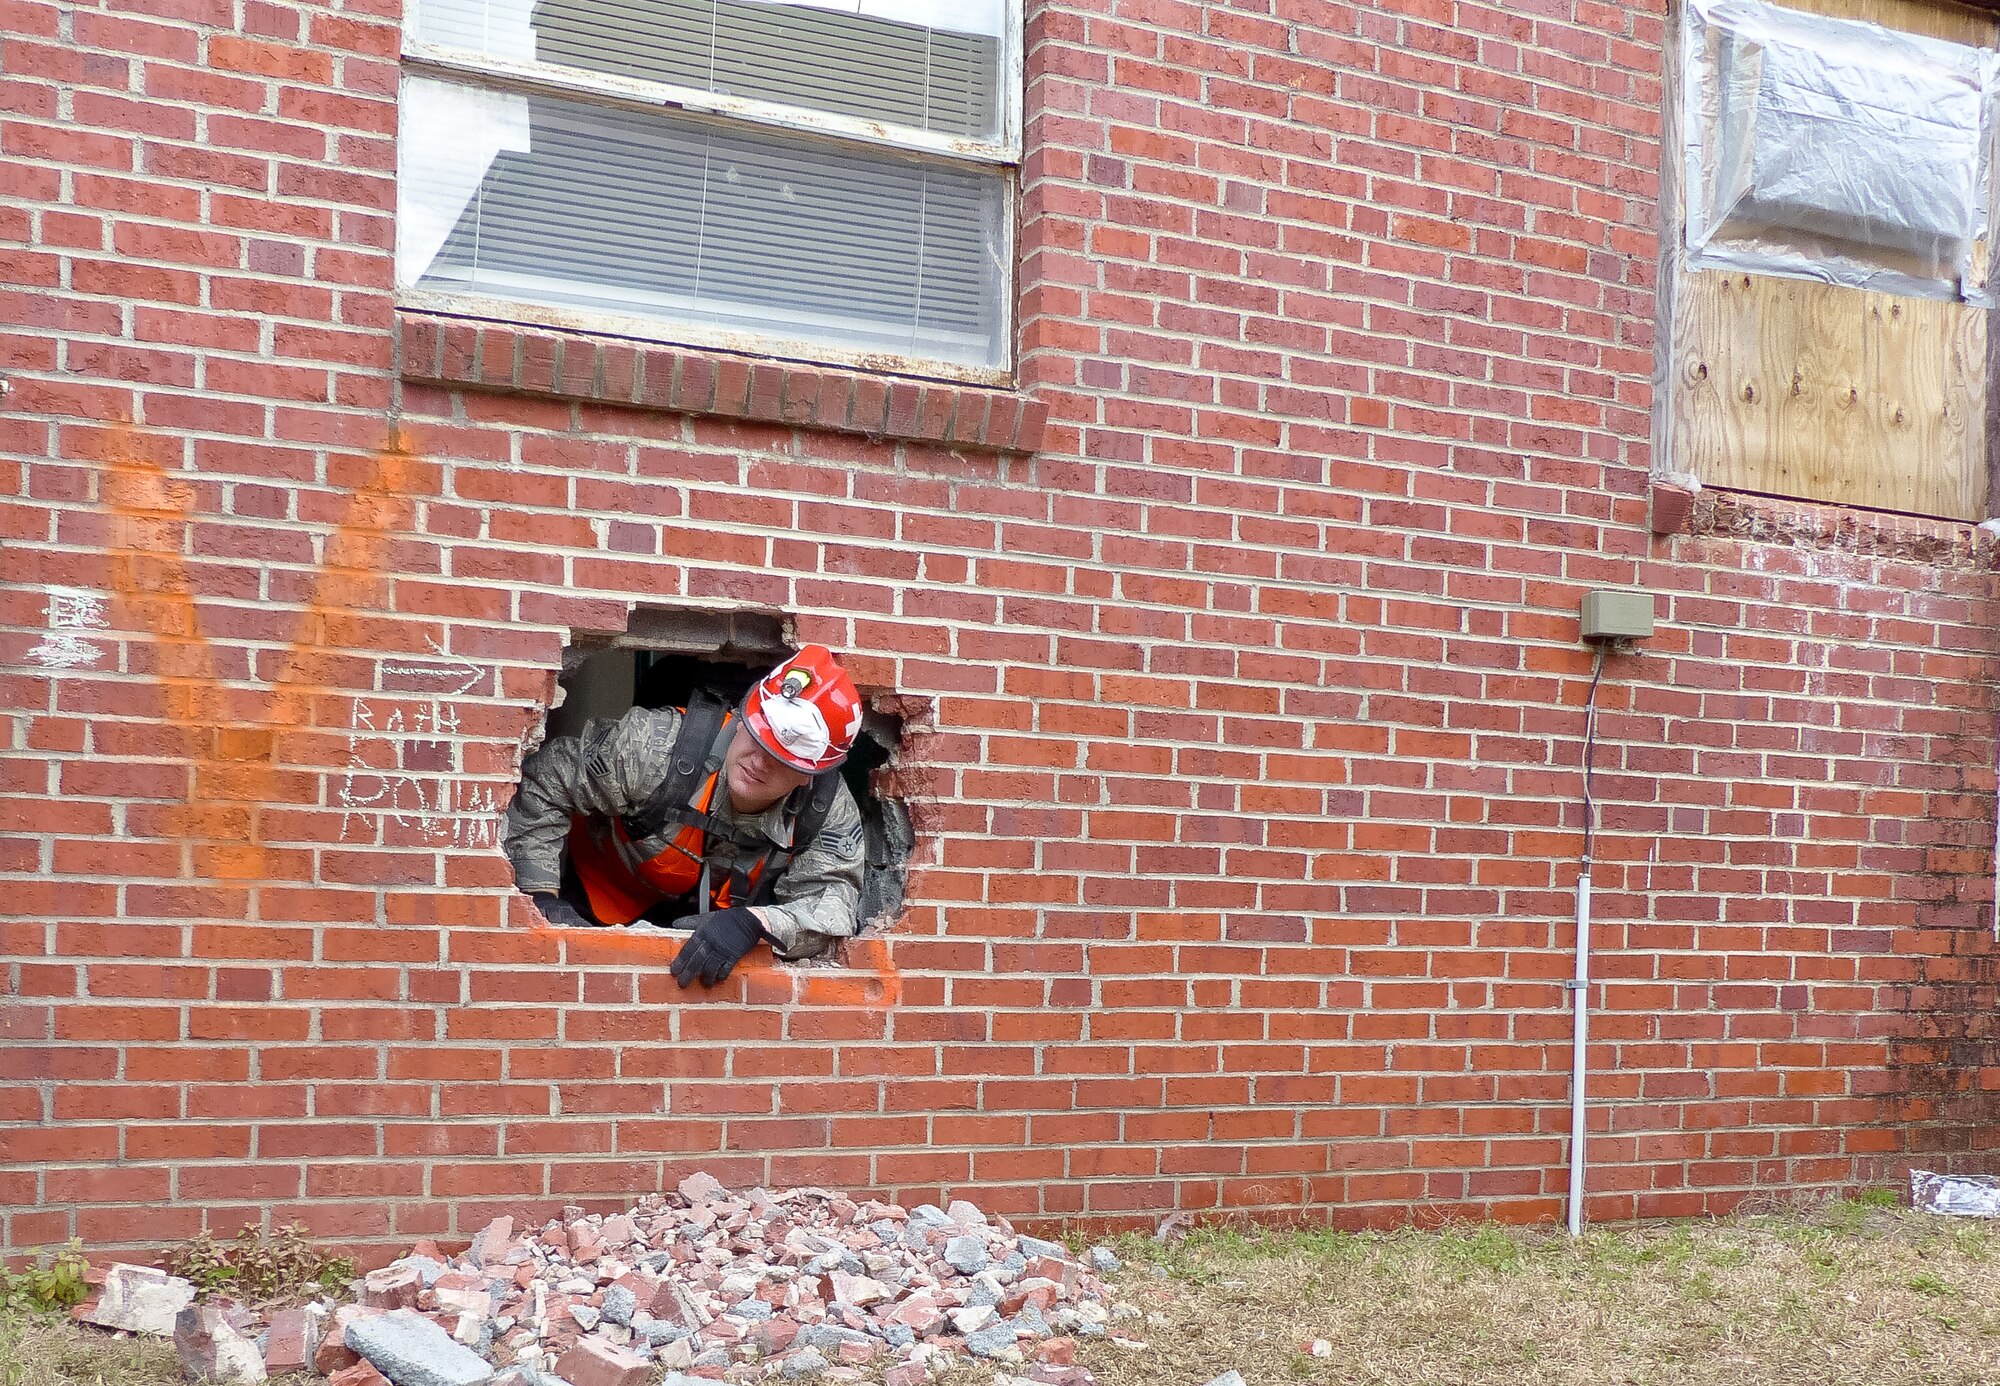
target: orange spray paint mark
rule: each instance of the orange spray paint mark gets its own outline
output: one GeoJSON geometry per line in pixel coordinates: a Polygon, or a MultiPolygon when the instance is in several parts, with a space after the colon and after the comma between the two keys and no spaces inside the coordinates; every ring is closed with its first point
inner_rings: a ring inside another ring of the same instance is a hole
{"type": "MultiPolygon", "coordinates": [[[[276,650],[256,649],[254,665],[233,673],[222,664],[245,645],[207,632],[199,603],[199,572],[186,555],[195,548],[198,490],[147,456],[140,439],[133,435],[103,475],[103,499],[113,519],[111,629],[148,638],[144,646],[127,645],[128,671],[148,675],[140,684],[175,758],[189,767],[185,798],[168,809],[164,830],[188,844],[192,880],[267,881],[284,854],[269,843],[268,810],[290,806],[320,807],[318,784],[339,772],[319,754],[290,755],[302,736],[353,731],[314,726],[314,702],[320,695],[357,695],[340,670],[353,651],[379,645],[365,626],[390,609],[391,548],[400,537],[417,532],[416,495],[438,493],[440,469],[395,448],[345,462],[354,469],[352,484],[308,578],[309,596],[293,630],[276,650]],[[141,649],[150,669],[129,668],[141,649]]],[[[899,1004],[903,987],[888,938],[849,939],[839,946],[848,971],[801,970],[782,966],[763,949],[738,971],[752,991],[782,991],[786,1000],[817,1007],[883,1010],[899,1004]]],[[[564,930],[590,943],[564,952],[665,965],[679,952],[678,940],[662,958],[658,939],[564,930]]]]}
{"type": "MultiPolygon", "coordinates": [[[[767,946],[760,945],[742,960],[715,994],[753,1005],[798,1005],[828,1009],[887,1010],[900,1004],[904,990],[889,937],[871,935],[842,940],[835,946],[842,968],[801,967],[780,962],[767,946]]],[[[545,929],[561,938],[564,963],[575,966],[668,967],[684,943],[683,936],[636,932],[613,926],[584,929],[552,926],[534,916],[529,926],[545,929]]],[[[702,999],[711,994],[697,983],[685,993],[691,999],[702,999]]]]}
{"type": "Polygon", "coordinates": [[[425,466],[394,450],[358,462],[354,483],[310,573],[306,604],[284,642],[273,648],[220,637],[208,631],[199,602],[201,576],[222,567],[198,567],[189,560],[201,524],[196,486],[169,473],[132,439],[103,474],[103,500],[113,520],[111,628],[148,639],[127,645],[128,672],[146,675],[133,692],[151,706],[129,710],[138,718],[149,712],[163,727],[163,740],[189,769],[185,799],[167,811],[165,829],[190,844],[189,877],[247,882],[271,879],[267,816],[271,807],[317,805],[322,756],[290,757],[288,747],[311,727],[314,697],[343,690],[334,670],[365,612],[387,608],[386,553],[395,536],[415,529],[414,490],[425,466]],[[225,668],[226,661],[248,652],[243,668],[225,668]]]}

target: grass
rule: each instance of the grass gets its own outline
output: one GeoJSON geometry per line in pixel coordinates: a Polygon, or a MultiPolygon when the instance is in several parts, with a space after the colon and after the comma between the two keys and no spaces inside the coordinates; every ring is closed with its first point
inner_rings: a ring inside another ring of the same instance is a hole
{"type": "MultiPolygon", "coordinates": [[[[0,1386],[189,1386],[170,1340],[117,1334],[75,1325],[64,1315],[0,1313],[0,1386]]],[[[270,1378],[269,1386],[324,1386],[325,1379],[309,1373],[270,1378]]]]}
{"type": "Polygon", "coordinates": [[[11,1314],[0,1318],[0,1386],[182,1386],[184,1379],[170,1341],[156,1339],[126,1338],[76,1328],[66,1318],[42,1315],[11,1314]]]}
{"type": "Polygon", "coordinates": [[[1573,1243],[1559,1232],[1476,1226],[1382,1234],[1204,1231],[1162,1248],[1140,1237],[1125,1241],[1121,1292],[1147,1315],[1123,1328],[1145,1348],[1088,1341],[1079,1355],[1103,1386],[1199,1385],[1233,1367],[1253,1386],[1311,1382],[1352,1386],[1516,1386],[1523,1381],[1598,1386],[1958,1383],[2000,1382],[2000,1227],[1898,1211],[1891,1192],[1809,1209],[1747,1214],[1716,1222],[1599,1228],[1573,1243]]]}
{"type": "MultiPolygon", "coordinates": [[[[1135,1236],[1116,1246],[1127,1267],[1115,1278],[1117,1296],[1144,1316],[1114,1322],[1113,1330],[1147,1346],[1083,1339],[1077,1355],[1103,1386],[1197,1386],[1234,1367],[1254,1386],[1519,1386],[1524,1381],[1557,1386],[1883,1386],[2000,1383],[2000,1224],[1930,1217],[1896,1209],[1891,1194],[1806,1208],[1746,1213],[1720,1221],[1598,1228],[1573,1243],[1559,1232],[1480,1225],[1378,1234],[1204,1230],[1163,1246],[1135,1236]]],[[[0,1386],[180,1386],[170,1345],[117,1339],[56,1320],[0,1320],[0,1386]]],[[[954,1371],[949,1386],[976,1386],[991,1379],[982,1367],[954,1371]]]]}

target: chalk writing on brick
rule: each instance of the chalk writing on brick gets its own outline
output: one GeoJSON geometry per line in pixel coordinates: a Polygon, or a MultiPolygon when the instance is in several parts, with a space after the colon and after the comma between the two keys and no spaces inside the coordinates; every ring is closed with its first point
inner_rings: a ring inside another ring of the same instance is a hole
{"type": "MultiPolygon", "coordinates": [[[[385,823],[428,842],[467,848],[489,848],[499,844],[500,804],[494,785],[468,782],[459,776],[458,737],[461,721],[457,708],[445,697],[428,697],[407,709],[401,702],[384,706],[365,698],[352,699],[346,766],[334,795],[342,809],[341,840],[376,840],[385,823]]],[[[469,665],[476,682],[491,675],[469,665]]]]}
{"type": "Polygon", "coordinates": [[[102,595],[81,589],[54,586],[47,588],[46,632],[40,642],[27,652],[27,658],[47,668],[64,669],[95,666],[103,657],[102,649],[79,636],[77,631],[106,629],[105,600],[102,595]]]}

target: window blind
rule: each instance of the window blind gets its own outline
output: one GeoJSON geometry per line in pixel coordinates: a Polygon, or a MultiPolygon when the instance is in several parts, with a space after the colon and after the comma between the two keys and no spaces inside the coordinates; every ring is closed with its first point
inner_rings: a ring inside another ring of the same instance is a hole
{"type": "Polygon", "coordinates": [[[416,0],[413,29],[419,41],[652,81],[992,142],[1002,140],[1000,11],[987,5],[903,0],[894,15],[771,0],[542,0],[525,10],[521,0],[416,0]]]}
{"type": "Polygon", "coordinates": [[[406,147],[465,151],[490,161],[473,189],[465,178],[401,176],[406,222],[450,226],[429,258],[400,256],[406,281],[419,287],[469,290],[558,307],[677,319],[840,347],[914,355],[985,368],[1006,365],[1005,234],[1009,181],[1001,172],[664,111],[639,111],[536,94],[506,98],[525,105],[528,138],[481,145],[484,109],[459,100],[460,84],[408,75],[401,105],[406,147]]]}

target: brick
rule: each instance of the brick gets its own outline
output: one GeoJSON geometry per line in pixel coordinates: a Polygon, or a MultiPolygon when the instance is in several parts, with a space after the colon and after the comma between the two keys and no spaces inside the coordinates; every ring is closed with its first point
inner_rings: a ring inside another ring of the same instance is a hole
{"type": "Polygon", "coordinates": [[[414,1308],[423,1287],[421,1280],[414,1270],[385,1268],[367,1273],[363,1280],[360,1301],[366,1307],[382,1310],[414,1308]]]}
{"type": "Polygon", "coordinates": [[[1651,487],[1651,524],[1653,533],[1660,535],[1679,533],[1686,529],[1692,517],[1695,499],[1699,491],[1698,484],[1692,486],[1678,484],[1662,478],[1654,478],[1651,487]]]}
{"type": "Polygon", "coordinates": [[[387,1386],[389,1379],[368,1362],[357,1362],[333,1372],[329,1378],[330,1386],[387,1386]]]}
{"type": "Polygon", "coordinates": [[[643,1386],[651,1379],[652,1370],[645,1360],[628,1351],[594,1337],[581,1339],[555,1362],[556,1373],[577,1386],[643,1386]]]}
{"type": "Polygon", "coordinates": [[[473,1241],[468,1253],[476,1265],[498,1264],[504,1256],[508,1244],[514,1233],[514,1221],[510,1216],[492,1219],[473,1241]]]}

